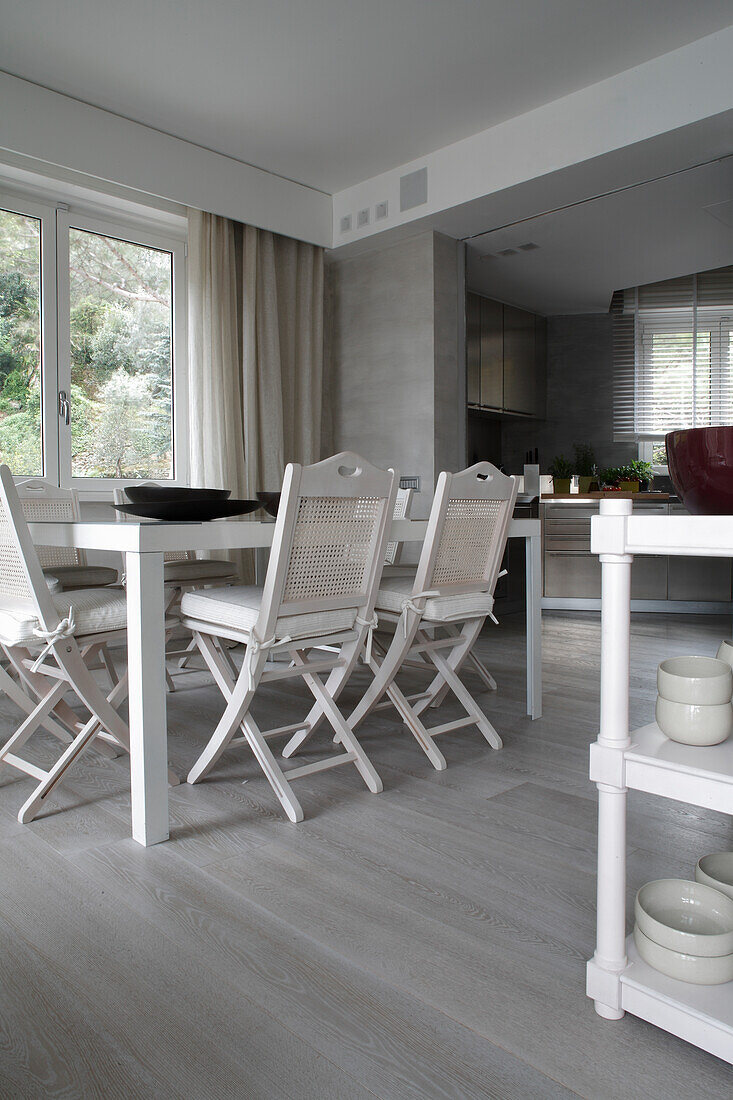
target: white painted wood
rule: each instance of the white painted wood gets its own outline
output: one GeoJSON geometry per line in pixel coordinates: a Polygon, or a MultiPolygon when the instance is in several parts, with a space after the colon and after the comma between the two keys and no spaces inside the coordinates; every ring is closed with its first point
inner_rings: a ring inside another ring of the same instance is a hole
{"type": "Polygon", "coordinates": [[[167,839],[169,834],[168,811],[167,738],[165,687],[165,622],[163,588],[163,553],[128,553],[126,565],[126,586],[128,629],[128,654],[131,781],[132,837],[146,847],[167,839]]]}
{"type": "Polygon", "coordinates": [[[593,519],[592,544],[602,563],[601,715],[599,739],[591,748],[591,775],[599,791],[596,951],[587,968],[587,991],[601,1017],[618,1020],[628,1010],[733,1064],[733,1000],[727,987],[698,987],[668,979],[643,963],[626,940],[626,804],[629,787],[733,814],[733,748],[728,744],[690,751],[665,739],[654,723],[629,735],[629,655],[631,570],[634,554],[670,553],[718,557],[727,530],[729,556],[733,517],[645,517],[640,525],[632,514],[632,501],[602,501],[600,516],[593,519]]]}
{"type": "Polygon", "coordinates": [[[542,605],[542,565],[541,532],[537,530],[525,537],[527,662],[527,712],[534,720],[542,717],[542,623],[541,619],[542,605]]]}

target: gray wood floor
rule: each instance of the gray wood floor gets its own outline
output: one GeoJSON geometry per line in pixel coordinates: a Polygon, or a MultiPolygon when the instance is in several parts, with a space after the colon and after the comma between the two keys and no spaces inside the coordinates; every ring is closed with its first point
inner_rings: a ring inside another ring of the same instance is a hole
{"type": "MultiPolygon", "coordinates": [[[[598,707],[599,624],[595,616],[545,616],[545,718],[532,724],[523,714],[523,623],[513,619],[486,633],[481,647],[499,682],[499,693],[481,698],[506,743],[493,753],[475,733],[463,730],[440,740],[450,768],[436,774],[415,743],[384,712],[363,728],[362,740],[384,780],[384,793],[371,796],[353,769],[338,769],[297,782],[307,821],[290,825],[246,752],[232,751],[204,785],[171,792],[172,842],[145,851],[130,840],[126,764],[89,754],[42,817],[25,828],[14,819],[30,785],[7,768],[0,787],[0,935],[0,1093],[1,1097],[208,1098],[395,1098],[715,1097],[731,1095],[731,1067],[636,1019],[602,1022],[584,995],[584,964],[594,945],[595,791],[587,779],[587,745],[595,738],[598,707]]],[[[640,883],[663,875],[691,877],[697,856],[733,845],[731,820],[716,814],[633,794],[629,827],[629,906],[640,883]]],[[[645,616],[634,620],[631,722],[638,725],[652,717],[654,667],[663,656],[687,652],[712,653],[729,626],[724,620],[645,616]]],[[[222,709],[219,694],[194,672],[169,700],[171,762],[184,773],[222,709]]],[[[264,698],[270,724],[283,724],[303,713],[304,696],[272,687],[264,698]]],[[[4,700],[0,712],[4,728],[17,720],[4,700]]]]}

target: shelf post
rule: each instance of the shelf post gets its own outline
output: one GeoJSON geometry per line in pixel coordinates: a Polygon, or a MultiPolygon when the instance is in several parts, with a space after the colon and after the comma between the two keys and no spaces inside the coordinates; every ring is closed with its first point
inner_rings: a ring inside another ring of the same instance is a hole
{"type": "MultiPolygon", "coordinates": [[[[589,965],[589,991],[607,991],[602,1000],[595,996],[595,1011],[606,1019],[621,1019],[624,1014],[620,1001],[620,975],[627,964],[625,940],[626,830],[626,788],[621,779],[619,786],[598,782],[597,944],[593,960],[589,965]],[[602,971],[601,981],[591,979],[592,971],[602,971]]],[[[629,703],[630,608],[632,556],[625,552],[625,521],[632,511],[632,500],[601,500],[600,516],[616,517],[613,552],[600,552],[602,575],[601,650],[601,696],[599,746],[622,754],[629,745],[629,703]]]]}

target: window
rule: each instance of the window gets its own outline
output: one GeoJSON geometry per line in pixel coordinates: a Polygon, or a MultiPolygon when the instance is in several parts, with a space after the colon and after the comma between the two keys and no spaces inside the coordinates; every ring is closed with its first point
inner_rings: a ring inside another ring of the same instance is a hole
{"type": "Polygon", "coordinates": [[[42,475],[58,485],[74,484],[81,489],[107,488],[115,480],[186,480],[186,412],[184,296],[184,244],[123,219],[116,223],[0,195],[0,458],[17,475],[42,475]]]}
{"type": "Polygon", "coordinates": [[[666,464],[664,437],[667,432],[681,428],[733,423],[733,266],[618,292],[613,298],[615,392],[614,439],[639,441],[640,455],[658,468],[666,464]]]}

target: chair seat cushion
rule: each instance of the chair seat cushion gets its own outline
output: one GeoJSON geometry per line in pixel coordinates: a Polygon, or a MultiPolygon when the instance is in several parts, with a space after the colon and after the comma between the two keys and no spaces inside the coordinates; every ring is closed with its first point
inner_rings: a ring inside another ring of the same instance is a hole
{"type": "MultiPolygon", "coordinates": [[[[493,609],[493,596],[487,592],[474,592],[426,598],[423,614],[425,620],[437,622],[444,621],[459,621],[487,616],[493,609]]],[[[407,576],[391,576],[382,579],[376,603],[377,613],[381,610],[400,614],[405,600],[410,598],[414,585],[414,574],[407,576]]]]}
{"type": "Polygon", "coordinates": [[[236,567],[232,562],[215,559],[189,559],[187,560],[172,560],[164,563],[164,578],[166,582],[175,581],[193,583],[197,581],[235,579],[237,575],[236,567]]]}
{"type": "MultiPolygon", "coordinates": [[[[181,603],[181,614],[185,618],[249,633],[257,622],[263,590],[257,586],[233,586],[209,591],[184,593],[181,603]]],[[[276,637],[306,638],[323,636],[353,628],[357,612],[352,608],[347,608],[279,617],[276,627],[276,637]]]]}
{"type": "Polygon", "coordinates": [[[44,570],[44,574],[48,577],[52,576],[56,579],[63,590],[92,588],[98,586],[104,586],[117,583],[119,573],[113,567],[82,564],[77,565],[59,566],[50,567],[44,570]]]}
{"type": "MultiPolygon", "coordinates": [[[[75,625],[75,637],[126,628],[126,597],[123,590],[104,588],[90,588],[52,596],[52,598],[61,619],[67,617],[71,608],[75,625]]],[[[0,642],[6,645],[36,646],[42,643],[33,630],[41,626],[30,600],[2,597],[0,601],[0,642]]]]}

